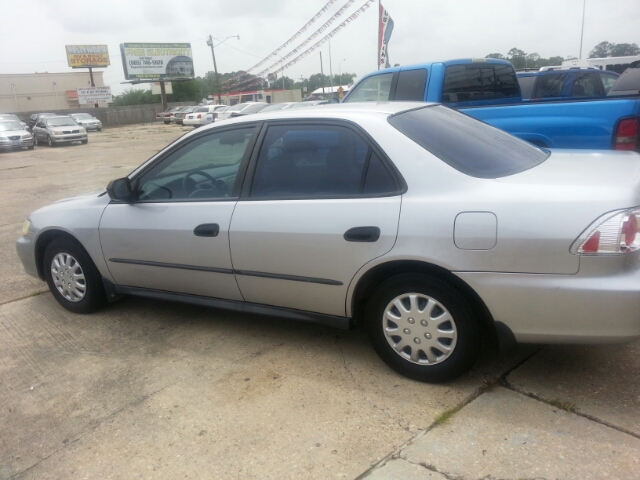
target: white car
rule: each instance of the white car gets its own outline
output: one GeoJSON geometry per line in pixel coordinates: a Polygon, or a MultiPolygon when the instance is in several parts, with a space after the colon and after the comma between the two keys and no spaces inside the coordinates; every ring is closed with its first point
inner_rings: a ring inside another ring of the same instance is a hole
{"type": "Polygon", "coordinates": [[[270,105],[265,102],[244,102],[229,107],[225,110],[219,114],[217,120],[219,121],[246,115],[256,113],[270,105]]]}
{"type": "Polygon", "coordinates": [[[192,126],[196,128],[200,126],[205,125],[211,123],[215,120],[215,115],[212,115],[216,112],[226,108],[226,105],[208,105],[198,107],[192,112],[186,115],[183,120],[183,125],[188,126],[192,126]]]}

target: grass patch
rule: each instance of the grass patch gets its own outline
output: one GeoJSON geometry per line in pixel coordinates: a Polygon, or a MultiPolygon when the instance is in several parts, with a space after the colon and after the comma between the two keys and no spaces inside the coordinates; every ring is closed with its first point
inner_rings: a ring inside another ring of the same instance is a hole
{"type": "Polygon", "coordinates": [[[570,402],[560,400],[560,399],[549,400],[549,404],[558,408],[565,411],[573,413],[576,411],[576,405],[570,402]]]}
{"type": "Polygon", "coordinates": [[[443,424],[452,418],[459,409],[460,408],[453,408],[442,413],[436,417],[433,423],[434,428],[435,427],[443,424]]]}

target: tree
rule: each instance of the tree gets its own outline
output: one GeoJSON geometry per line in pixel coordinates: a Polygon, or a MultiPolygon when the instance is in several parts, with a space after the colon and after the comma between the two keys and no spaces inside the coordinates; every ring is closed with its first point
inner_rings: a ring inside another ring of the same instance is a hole
{"type": "Polygon", "coordinates": [[[507,55],[507,59],[512,63],[515,69],[520,69],[525,68],[526,64],[525,58],[527,54],[523,51],[519,49],[514,47],[514,48],[510,49],[507,55]]]}
{"type": "Polygon", "coordinates": [[[199,102],[202,98],[201,78],[197,78],[189,81],[172,82],[172,87],[173,93],[168,96],[170,102],[185,102],[192,101],[199,102]]]}
{"type": "Polygon", "coordinates": [[[502,54],[498,53],[490,53],[492,54],[488,54],[485,58],[501,59],[505,59],[505,58],[502,54]]]}
{"type": "Polygon", "coordinates": [[[598,58],[611,57],[637,55],[640,54],[640,49],[636,43],[630,44],[627,43],[617,44],[604,41],[596,45],[589,53],[589,58],[598,58]]]}
{"type": "Polygon", "coordinates": [[[135,105],[159,103],[160,101],[159,95],[153,95],[150,89],[146,89],[144,90],[131,88],[124,91],[121,95],[115,96],[112,106],[118,106],[135,105]]]}

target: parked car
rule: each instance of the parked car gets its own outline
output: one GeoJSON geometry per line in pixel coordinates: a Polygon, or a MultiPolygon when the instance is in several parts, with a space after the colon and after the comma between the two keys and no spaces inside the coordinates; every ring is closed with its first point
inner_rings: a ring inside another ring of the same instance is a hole
{"type": "Polygon", "coordinates": [[[182,122],[186,126],[192,126],[196,128],[213,122],[215,117],[213,114],[217,111],[223,110],[227,106],[221,105],[207,105],[198,107],[192,112],[187,114],[182,122]],[[209,113],[212,116],[208,117],[209,113]]]}
{"type": "Polygon", "coordinates": [[[223,105],[219,105],[217,106],[221,108],[218,108],[213,112],[206,114],[205,119],[207,124],[212,123],[219,120],[220,114],[221,114],[226,111],[229,107],[230,106],[223,105]]]}
{"type": "Polygon", "coordinates": [[[264,113],[272,111],[284,110],[294,107],[292,106],[300,102],[284,102],[282,103],[271,104],[259,111],[263,113],[264,113]]]}
{"type": "Polygon", "coordinates": [[[77,113],[75,114],[71,114],[69,115],[77,124],[82,126],[88,131],[94,130],[97,131],[102,131],[102,124],[100,120],[94,117],[87,113],[77,113]]]}
{"type": "Polygon", "coordinates": [[[175,112],[172,121],[178,125],[183,125],[183,121],[185,116],[190,113],[191,113],[196,110],[197,107],[193,106],[187,106],[182,109],[182,110],[175,112]]]}
{"type": "Polygon", "coordinates": [[[89,193],[41,208],[28,217],[16,247],[26,272],[47,281],[54,298],[67,310],[81,314],[96,311],[118,295],[132,295],[263,314],[343,328],[363,324],[379,357],[399,373],[421,381],[447,381],[469,370],[479,355],[482,334],[535,343],[620,343],[640,338],[640,234],[637,229],[640,210],[640,155],[634,152],[564,152],[544,150],[444,106],[414,102],[335,105],[246,116],[194,130],[168,146],[124,178],[111,181],[105,191],[89,193]]]}
{"type": "Polygon", "coordinates": [[[230,106],[226,109],[218,114],[218,121],[240,116],[257,113],[262,109],[268,106],[269,104],[265,102],[245,102],[230,106]]]}
{"type": "Polygon", "coordinates": [[[58,116],[50,117],[48,116],[40,118],[33,128],[33,132],[35,145],[47,144],[48,146],[53,147],[66,143],[79,142],[83,144],[88,144],[88,136],[85,128],[79,125],[70,116],[58,116]]]}
{"type": "Polygon", "coordinates": [[[28,124],[20,119],[17,115],[13,114],[0,114],[0,121],[10,121],[10,120],[19,122],[26,130],[30,132],[30,128],[28,124]]]}
{"type": "Polygon", "coordinates": [[[640,95],[640,61],[636,62],[633,62],[621,75],[608,93],[609,96],[619,96],[640,95]]]}
{"type": "Polygon", "coordinates": [[[6,120],[0,115],[0,149],[16,149],[27,148],[31,151],[34,147],[33,135],[18,121],[14,120],[6,120]]]}
{"type": "Polygon", "coordinates": [[[576,99],[549,99],[534,102],[522,101],[519,84],[513,67],[507,60],[490,59],[462,59],[405,66],[375,71],[366,75],[352,87],[344,98],[342,103],[367,102],[410,101],[439,102],[539,146],[547,148],[640,150],[640,139],[638,126],[640,122],[640,97],[576,99]]]}
{"type": "Polygon", "coordinates": [[[543,99],[564,98],[597,98],[606,96],[619,77],[618,73],[592,69],[565,69],[538,71],[517,72],[518,82],[520,86],[522,99],[534,101],[543,99]]]}
{"type": "Polygon", "coordinates": [[[52,113],[37,113],[35,114],[31,114],[29,120],[29,128],[33,128],[40,118],[58,116],[58,114],[52,113]]]}
{"type": "Polygon", "coordinates": [[[171,119],[177,111],[178,111],[184,107],[170,107],[164,111],[156,114],[156,118],[157,120],[161,120],[166,124],[167,124],[171,123],[171,119]]]}

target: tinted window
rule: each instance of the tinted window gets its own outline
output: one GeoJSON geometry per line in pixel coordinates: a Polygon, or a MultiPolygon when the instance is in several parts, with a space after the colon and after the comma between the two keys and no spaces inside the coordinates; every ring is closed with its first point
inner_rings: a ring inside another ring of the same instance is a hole
{"type": "MultiPolygon", "coordinates": [[[[369,168],[371,150],[366,142],[351,129],[339,126],[317,125],[315,126],[275,126],[269,127],[258,159],[251,192],[251,197],[285,197],[350,196],[362,194],[364,187],[363,177],[371,170],[367,193],[383,193],[396,191],[395,187],[388,189],[379,165],[369,168]]],[[[380,162],[378,158],[373,163],[380,162]]]]}
{"type": "Polygon", "coordinates": [[[602,96],[602,91],[600,81],[596,72],[589,72],[587,73],[576,73],[571,92],[571,97],[587,97],[602,96]]]}
{"type": "Polygon", "coordinates": [[[519,92],[516,75],[510,65],[470,64],[468,65],[456,65],[446,67],[443,91],[442,102],[456,102],[517,97],[519,92]]]}
{"type": "Polygon", "coordinates": [[[425,97],[425,90],[427,78],[427,69],[420,69],[416,70],[402,71],[399,73],[394,100],[399,101],[424,101],[425,97]]]}
{"type": "Polygon", "coordinates": [[[632,90],[636,90],[640,91],[640,67],[638,68],[629,68],[620,76],[615,85],[613,92],[618,91],[632,90]]]}
{"type": "Polygon", "coordinates": [[[395,192],[397,189],[394,179],[377,155],[372,151],[366,175],[363,192],[365,194],[382,194],[395,192]]]}
{"type": "Polygon", "coordinates": [[[345,103],[354,102],[379,101],[389,101],[391,85],[393,77],[393,73],[387,73],[385,74],[377,75],[367,78],[358,84],[350,93],[345,100],[345,103]]]}
{"type": "Polygon", "coordinates": [[[546,151],[535,147],[500,130],[445,107],[441,106],[434,106],[404,112],[390,117],[389,123],[412,140],[454,168],[470,176],[482,178],[497,178],[525,171],[543,162],[550,154],[546,151]]]}
{"type": "Polygon", "coordinates": [[[238,170],[255,127],[249,127],[212,133],[189,142],[165,158],[140,177],[136,182],[139,200],[159,201],[193,199],[208,199],[229,197],[233,191],[235,184],[238,170]]]}
{"type": "Polygon", "coordinates": [[[528,76],[524,77],[518,77],[518,81],[520,86],[521,91],[521,95],[523,99],[529,99],[531,98],[535,82],[538,77],[534,76],[528,76]]]}
{"type": "Polygon", "coordinates": [[[567,77],[567,73],[557,73],[555,74],[542,75],[538,77],[538,81],[532,98],[539,98],[558,97],[562,95],[562,89],[567,77]]]}

